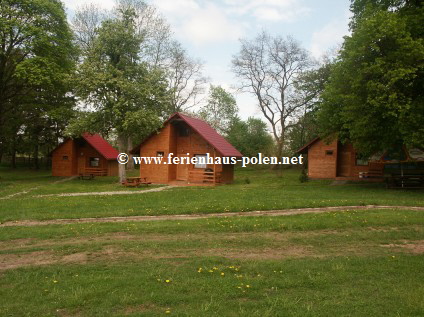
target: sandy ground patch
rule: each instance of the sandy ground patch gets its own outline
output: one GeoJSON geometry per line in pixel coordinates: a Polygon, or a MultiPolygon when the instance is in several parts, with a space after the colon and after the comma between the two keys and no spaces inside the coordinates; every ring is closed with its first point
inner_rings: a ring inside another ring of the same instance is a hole
{"type": "Polygon", "coordinates": [[[381,245],[381,247],[392,248],[400,251],[401,250],[405,250],[411,253],[416,254],[424,254],[424,240],[419,240],[417,241],[403,241],[403,243],[399,244],[391,244],[381,245]]]}
{"type": "Polygon", "coordinates": [[[365,206],[349,206],[331,207],[305,208],[278,210],[257,211],[243,212],[212,213],[208,214],[193,214],[171,215],[145,216],[110,217],[88,218],[66,219],[58,219],[41,221],[33,220],[12,221],[1,223],[0,227],[21,226],[37,226],[57,224],[91,223],[132,222],[152,221],[171,220],[187,220],[196,219],[219,218],[246,216],[286,216],[302,214],[321,213],[340,211],[365,210],[372,209],[399,209],[415,211],[424,211],[424,207],[404,206],[390,206],[369,205],[365,206]]]}

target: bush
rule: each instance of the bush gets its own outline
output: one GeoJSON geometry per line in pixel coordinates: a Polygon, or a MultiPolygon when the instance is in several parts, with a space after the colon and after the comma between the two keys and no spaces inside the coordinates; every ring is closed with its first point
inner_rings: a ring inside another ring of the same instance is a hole
{"type": "Polygon", "coordinates": [[[302,171],[299,177],[299,181],[302,183],[304,183],[308,181],[309,181],[309,179],[306,172],[306,169],[302,169],[302,171]]]}

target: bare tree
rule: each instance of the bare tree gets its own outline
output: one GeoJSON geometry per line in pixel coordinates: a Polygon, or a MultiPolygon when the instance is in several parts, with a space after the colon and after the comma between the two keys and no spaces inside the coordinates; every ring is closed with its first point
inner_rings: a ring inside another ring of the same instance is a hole
{"type": "Polygon", "coordinates": [[[82,51],[81,59],[84,59],[92,44],[93,39],[97,36],[97,31],[105,19],[118,16],[124,12],[133,11],[136,18],[137,32],[143,38],[140,49],[140,59],[146,63],[149,69],[159,69],[166,73],[171,94],[171,106],[169,112],[185,111],[197,105],[202,100],[205,90],[206,79],[202,74],[203,65],[201,61],[190,57],[180,43],[172,39],[172,32],[169,25],[155,7],[141,0],[117,0],[116,5],[111,11],[104,11],[92,4],[84,4],[76,13],[73,22],[73,29],[75,33],[77,42],[82,51]]]}
{"type": "Polygon", "coordinates": [[[167,70],[169,85],[171,92],[171,112],[185,111],[197,105],[201,100],[201,95],[203,95],[205,91],[204,85],[206,84],[207,80],[202,74],[203,65],[201,61],[189,57],[185,49],[183,49],[180,43],[174,42],[171,47],[171,55],[168,64],[167,70]]]}
{"type": "Polygon", "coordinates": [[[295,91],[294,84],[297,77],[312,66],[312,62],[307,51],[300,47],[300,44],[291,37],[284,38],[280,36],[272,37],[265,32],[261,32],[257,37],[250,41],[245,39],[241,39],[241,48],[238,54],[233,57],[232,64],[233,71],[240,81],[239,90],[253,94],[257,99],[259,108],[264,116],[271,126],[272,132],[277,146],[276,151],[276,156],[282,156],[286,139],[286,131],[295,123],[294,119],[301,113],[303,108],[309,101],[298,97],[301,96],[295,91]]]}
{"type": "Polygon", "coordinates": [[[160,68],[165,67],[167,61],[170,57],[170,49],[172,42],[172,32],[170,26],[164,18],[153,5],[148,4],[142,0],[117,0],[117,12],[123,11],[126,9],[131,9],[135,13],[138,32],[143,37],[143,41],[141,49],[141,59],[147,62],[148,66],[151,68],[160,68]]]}
{"type": "Polygon", "coordinates": [[[97,31],[101,24],[107,17],[107,11],[103,10],[98,6],[92,3],[88,3],[81,6],[76,12],[74,17],[72,21],[72,28],[74,32],[76,42],[82,51],[83,56],[87,54],[91,47],[93,42],[97,35],[97,31]]]}

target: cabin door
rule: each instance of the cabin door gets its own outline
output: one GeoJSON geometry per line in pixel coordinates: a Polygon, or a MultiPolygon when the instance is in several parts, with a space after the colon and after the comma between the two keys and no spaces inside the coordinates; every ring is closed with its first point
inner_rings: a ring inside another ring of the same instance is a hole
{"type": "Polygon", "coordinates": [[[342,177],[346,177],[350,176],[351,162],[351,153],[350,149],[346,146],[342,144],[339,144],[339,147],[337,161],[337,176],[342,177]]]}
{"type": "MultiPolygon", "coordinates": [[[[188,179],[188,164],[178,164],[177,167],[176,179],[182,181],[187,181],[188,179]]],[[[185,155],[179,155],[180,161],[181,163],[181,158],[184,157],[188,157],[185,155]]]]}
{"type": "Polygon", "coordinates": [[[85,165],[86,161],[85,160],[85,156],[78,156],[78,174],[84,174],[85,172],[85,165]]]}

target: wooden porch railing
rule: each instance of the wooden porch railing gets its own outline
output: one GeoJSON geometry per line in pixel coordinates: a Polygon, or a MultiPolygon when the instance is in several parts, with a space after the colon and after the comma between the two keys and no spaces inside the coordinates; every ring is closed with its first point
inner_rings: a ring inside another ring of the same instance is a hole
{"type": "Polygon", "coordinates": [[[221,181],[221,172],[208,172],[201,170],[193,170],[189,171],[189,180],[190,182],[199,183],[213,183],[213,184],[222,182],[221,181]]]}
{"type": "Polygon", "coordinates": [[[85,168],[84,171],[84,175],[104,176],[107,176],[107,169],[105,168],[85,168]]]}

